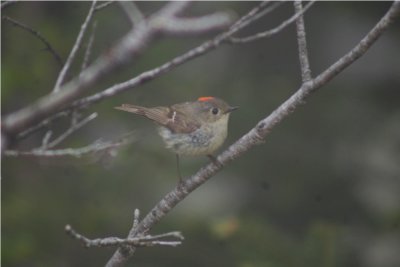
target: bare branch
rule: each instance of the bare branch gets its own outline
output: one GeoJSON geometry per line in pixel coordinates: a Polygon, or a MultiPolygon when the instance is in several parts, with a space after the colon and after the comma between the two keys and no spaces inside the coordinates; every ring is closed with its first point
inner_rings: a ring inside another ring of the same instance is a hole
{"type": "Polygon", "coordinates": [[[237,21],[233,23],[229,29],[233,29],[239,26],[244,24],[244,22],[253,17],[259,12],[266,6],[272,2],[270,1],[262,1],[259,5],[255,7],[248,12],[237,20],[237,21]]]}
{"type": "MultiPolygon", "coordinates": [[[[273,128],[276,125],[289,115],[299,106],[304,103],[305,99],[313,92],[320,88],[337,75],[353,62],[364,54],[371,46],[382,34],[400,13],[400,2],[394,2],[389,10],[375,26],[354,48],[326,70],[314,79],[303,84],[295,94],[294,94],[268,116],[262,120],[252,129],[216,158],[221,164],[215,164],[211,163],[201,169],[195,174],[188,178],[178,185],[159,202],[145,217],[136,228],[130,231],[128,238],[147,232],[181,201],[191,192],[197,188],[220,170],[224,166],[231,162],[256,145],[263,141],[273,128]]],[[[124,247],[120,247],[108,262],[106,266],[122,266],[134,252],[132,248],[128,250],[124,247]]]]}
{"type": "Polygon", "coordinates": [[[42,142],[41,149],[45,149],[45,148],[48,144],[53,133],[53,131],[49,130],[49,132],[48,130],[42,140],[42,142]]]}
{"type": "Polygon", "coordinates": [[[271,3],[271,1],[263,1],[265,2],[261,2],[258,6],[254,8],[244,16],[242,17],[230,27],[232,28],[230,29],[240,26],[241,29],[257,20],[273,11],[281,5],[285,3],[283,2],[275,2],[271,3]],[[262,8],[269,4],[271,4],[263,10],[262,8]]]}
{"type": "Polygon", "coordinates": [[[230,15],[221,11],[216,13],[195,18],[177,18],[171,19],[167,17],[160,17],[153,21],[153,27],[167,34],[174,35],[190,35],[194,33],[201,34],[207,32],[218,30],[224,28],[230,24],[232,20],[230,15]]]}
{"type": "Polygon", "coordinates": [[[17,135],[17,139],[22,139],[27,137],[28,136],[44,127],[48,126],[53,121],[62,117],[68,116],[71,112],[71,110],[67,110],[55,114],[51,116],[46,119],[22,132],[17,135]]]}
{"type": "MultiPolygon", "coordinates": [[[[2,126],[5,133],[13,135],[22,131],[52,113],[66,108],[66,106],[83,94],[91,85],[103,77],[105,73],[109,73],[116,68],[129,62],[139,54],[147,47],[147,43],[158,34],[164,31],[153,27],[153,21],[160,18],[154,15],[147,20],[140,23],[126,34],[124,38],[112,48],[106,52],[77,77],[64,85],[55,93],[49,94],[39,99],[33,104],[11,114],[4,118],[2,126]]],[[[179,13],[182,7],[178,8],[182,3],[172,2],[164,8],[171,8],[167,13],[164,9],[155,14],[175,13],[179,13]],[[173,9],[171,7],[172,5],[177,6],[173,9]]],[[[193,31],[193,34],[198,34],[198,31],[193,31]]]]}
{"type": "Polygon", "coordinates": [[[69,128],[62,134],[57,138],[51,142],[41,148],[44,150],[55,147],[56,146],[66,139],[66,138],[74,132],[79,129],[98,116],[99,115],[95,112],[90,115],[76,124],[71,124],[73,125],[69,128]]]}
{"type": "Polygon", "coordinates": [[[139,223],[140,214],[140,210],[139,209],[135,209],[134,214],[134,218],[133,222],[132,229],[136,229],[139,223]]]}
{"type": "Polygon", "coordinates": [[[112,247],[124,245],[128,245],[138,247],[146,247],[158,245],[168,246],[172,246],[174,247],[182,244],[183,237],[180,232],[170,232],[154,236],[148,235],[140,237],[129,238],[123,239],[115,237],[108,237],[104,238],[90,239],[80,234],[73,229],[70,225],[66,225],[65,228],[66,233],[73,238],[81,242],[83,246],[87,248],[96,247],[112,247]],[[165,238],[173,238],[178,240],[169,241],[167,240],[161,240],[165,238]]]}
{"type": "MultiPolygon", "coordinates": [[[[165,233],[157,235],[140,235],[135,237],[123,239],[115,237],[100,238],[94,239],[90,239],[80,234],[76,231],[69,225],[66,225],[65,228],[66,233],[73,238],[81,242],[84,246],[88,248],[93,247],[104,247],[121,246],[132,247],[130,246],[139,247],[146,247],[158,245],[171,246],[176,246],[181,244],[184,239],[183,235],[177,231],[165,233]],[[163,240],[168,238],[176,239],[174,240],[163,240]]],[[[134,218],[133,229],[139,225],[139,217],[140,213],[138,209],[135,209],[134,218]]]]}
{"type": "Polygon", "coordinates": [[[106,1],[102,2],[96,6],[94,11],[96,12],[102,9],[107,7],[112,4],[116,2],[114,1],[106,1]]]}
{"type": "Polygon", "coordinates": [[[240,44],[255,41],[264,38],[270,37],[278,33],[284,29],[292,23],[300,16],[305,12],[313,5],[315,1],[310,1],[301,12],[295,14],[291,17],[283,22],[278,26],[270,30],[246,37],[232,37],[227,41],[234,44],[240,44]]]}
{"type": "Polygon", "coordinates": [[[156,14],[155,13],[155,17],[175,17],[183,12],[188,6],[192,4],[190,1],[172,1],[168,3],[156,14]]]}
{"type": "Polygon", "coordinates": [[[311,80],[312,79],[311,74],[311,70],[310,68],[308,55],[306,39],[306,35],[303,16],[302,13],[302,2],[297,0],[294,3],[295,13],[297,14],[301,14],[297,17],[296,22],[296,24],[298,44],[299,54],[300,63],[302,78],[302,82],[304,83],[311,80]]]}
{"type": "Polygon", "coordinates": [[[81,72],[87,68],[89,61],[90,55],[92,50],[95,34],[96,29],[97,25],[97,24],[96,20],[93,24],[92,31],[91,35],[87,44],[84,56],[81,67],[81,72]]]}
{"type": "Polygon", "coordinates": [[[55,93],[59,91],[61,85],[64,81],[68,71],[82,43],[83,37],[86,31],[88,25],[93,15],[95,6],[97,2],[98,1],[94,0],[90,8],[87,16],[85,20],[81,26],[81,28],[74,45],[69,55],[65,64],[60,72],[55,85],[53,89],[53,93],[55,93]]]}
{"type": "Polygon", "coordinates": [[[1,10],[3,10],[8,7],[18,2],[16,1],[18,0],[9,0],[7,1],[2,1],[1,4],[1,10]]]}
{"type": "MultiPolygon", "coordinates": [[[[63,62],[60,56],[59,55],[47,40],[37,31],[28,26],[9,17],[5,16],[3,16],[2,19],[11,23],[14,25],[19,27],[31,33],[36,37],[42,42],[43,42],[46,47],[46,48],[53,56],[60,67],[64,66],[63,65],[63,62]]],[[[13,2],[9,1],[5,3],[15,3],[13,2]]]]}
{"type": "Polygon", "coordinates": [[[136,25],[140,23],[144,18],[143,14],[142,13],[138,8],[136,4],[132,1],[119,1],[119,3],[125,13],[130,21],[132,25],[136,25]]]}
{"type": "Polygon", "coordinates": [[[67,148],[63,149],[51,150],[36,149],[29,151],[5,150],[4,153],[5,156],[14,157],[22,156],[51,158],[54,157],[61,157],[70,156],[79,158],[87,154],[98,152],[115,148],[125,145],[134,139],[127,137],[125,137],[117,141],[107,142],[101,142],[97,141],[87,146],[79,148],[67,148]]]}

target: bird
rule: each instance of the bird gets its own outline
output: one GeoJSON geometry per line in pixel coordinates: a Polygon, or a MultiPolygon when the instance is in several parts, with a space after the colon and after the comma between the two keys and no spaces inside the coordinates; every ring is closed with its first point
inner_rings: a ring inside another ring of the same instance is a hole
{"type": "Polygon", "coordinates": [[[179,181],[182,182],[182,177],[179,165],[179,159],[180,155],[198,156],[207,156],[214,164],[220,164],[212,154],[224,143],[227,136],[230,113],[239,107],[229,105],[223,100],[219,98],[211,96],[204,97],[199,97],[196,101],[180,103],[169,106],[146,107],[129,104],[125,104],[115,107],[116,109],[140,115],[153,121],[158,127],[158,133],[162,138],[167,148],[173,151],[176,155],[177,166],[179,181]]]}

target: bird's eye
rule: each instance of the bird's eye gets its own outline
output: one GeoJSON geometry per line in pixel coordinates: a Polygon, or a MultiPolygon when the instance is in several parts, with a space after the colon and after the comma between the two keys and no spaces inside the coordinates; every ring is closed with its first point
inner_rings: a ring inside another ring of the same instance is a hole
{"type": "Polygon", "coordinates": [[[212,114],[217,115],[219,111],[219,109],[217,108],[212,108],[212,111],[211,109],[212,114]]]}

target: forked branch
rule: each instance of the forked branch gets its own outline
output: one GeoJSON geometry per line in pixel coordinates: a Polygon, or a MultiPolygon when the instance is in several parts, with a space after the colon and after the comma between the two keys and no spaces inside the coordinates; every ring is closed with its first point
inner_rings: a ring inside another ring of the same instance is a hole
{"type": "MultiPolygon", "coordinates": [[[[83,246],[87,248],[94,247],[106,247],[125,246],[146,247],[159,245],[166,246],[171,246],[175,247],[181,244],[184,238],[181,232],[176,231],[155,235],[141,235],[136,237],[123,239],[116,237],[110,237],[102,238],[90,239],[81,234],[80,234],[69,225],[66,225],[65,228],[66,233],[73,238],[81,242],[83,246]]],[[[133,228],[137,227],[139,223],[139,216],[140,214],[137,208],[134,213],[134,217],[133,228]]]]}

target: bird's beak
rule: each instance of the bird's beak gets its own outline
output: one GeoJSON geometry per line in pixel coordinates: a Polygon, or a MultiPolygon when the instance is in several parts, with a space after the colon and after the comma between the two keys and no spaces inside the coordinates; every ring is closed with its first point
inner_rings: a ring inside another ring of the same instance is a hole
{"type": "Polygon", "coordinates": [[[240,107],[236,106],[233,106],[235,107],[229,107],[225,113],[226,114],[238,109],[240,107]]]}

